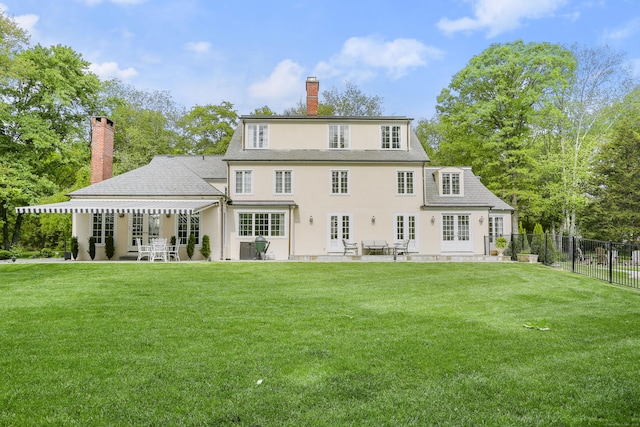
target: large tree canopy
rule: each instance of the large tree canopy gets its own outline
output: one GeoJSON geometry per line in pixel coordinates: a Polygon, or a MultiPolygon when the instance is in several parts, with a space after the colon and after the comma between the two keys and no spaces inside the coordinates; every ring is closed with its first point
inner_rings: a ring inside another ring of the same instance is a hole
{"type": "Polygon", "coordinates": [[[638,161],[640,157],[640,86],[626,98],[624,104],[625,117],[615,127],[612,137],[600,148],[594,167],[594,177],[591,194],[591,200],[584,209],[583,217],[584,236],[602,240],[627,241],[635,243],[640,242],[640,194],[638,190],[640,186],[640,165],[638,161]]]}
{"type": "Polygon", "coordinates": [[[100,83],[97,77],[88,71],[89,63],[70,48],[62,46],[43,47],[39,45],[28,48],[22,43],[26,38],[5,15],[0,15],[0,22],[0,45],[0,62],[2,78],[0,82],[0,221],[2,225],[4,248],[17,243],[23,216],[15,213],[15,207],[26,204],[37,203],[43,197],[49,196],[62,186],[74,182],[73,171],[79,166],[78,146],[85,144],[82,138],[88,118],[94,110],[94,102],[100,83]],[[13,228],[13,238],[9,238],[9,230],[13,228]]]}
{"type": "MultiPolygon", "coordinates": [[[[536,166],[541,148],[540,140],[536,130],[541,128],[540,124],[559,113],[549,94],[559,92],[569,84],[575,64],[574,58],[568,50],[558,45],[546,43],[527,43],[517,41],[510,43],[493,45],[471,60],[465,68],[452,77],[451,84],[440,93],[436,107],[441,137],[436,162],[443,164],[470,165],[488,187],[516,208],[518,212],[531,208],[536,194],[536,166]]],[[[514,224],[518,222],[518,215],[514,215],[514,224]]]]}
{"type": "Polygon", "coordinates": [[[182,129],[183,135],[182,141],[179,148],[183,154],[223,154],[225,153],[237,124],[238,116],[231,103],[225,101],[218,105],[195,106],[179,120],[179,125],[182,129]]]}

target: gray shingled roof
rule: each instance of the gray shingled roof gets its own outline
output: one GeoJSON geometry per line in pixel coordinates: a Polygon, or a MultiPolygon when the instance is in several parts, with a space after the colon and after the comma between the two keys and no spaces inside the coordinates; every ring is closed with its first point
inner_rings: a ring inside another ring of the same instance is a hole
{"type": "Polygon", "coordinates": [[[69,196],[76,197],[110,197],[114,196],[125,197],[132,197],[153,196],[157,197],[168,196],[183,197],[222,196],[223,194],[203,179],[215,175],[214,171],[205,171],[207,167],[219,163],[224,165],[219,156],[206,156],[203,164],[198,163],[197,159],[202,159],[202,156],[189,156],[194,158],[189,160],[184,156],[155,156],[149,164],[106,180],[72,192],[69,196]]]}
{"type": "Polygon", "coordinates": [[[425,206],[430,207],[486,207],[497,210],[515,210],[510,206],[484,186],[476,175],[474,175],[470,167],[462,167],[464,183],[464,197],[440,196],[438,186],[433,173],[440,169],[439,167],[426,167],[425,171],[426,187],[425,206]]]}
{"type": "MultiPolygon", "coordinates": [[[[408,150],[307,150],[293,149],[289,150],[259,149],[242,150],[243,121],[241,120],[234,133],[223,159],[227,161],[301,161],[356,162],[428,162],[429,158],[414,132],[412,131],[408,150]]],[[[340,117],[336,116],[328,117],[274,117],[268,116],[260,119],[266,122],[275,121],[308,122],[313,120],[346,122],[359,121],[375,121],[379,122],[400,121],[405,122],[411,120],[404,117],[340,117]]],[[[252,119],[257,117],[250,116],[243,119],[252,119]]]]}
{"type": "Polygon", "coordinates": [[[193,155],[173,156],[169,155],[161,157],[173,158],[177,160],[195,173],[201,178],[207,180],[227,180],[227,165],[223,160],[222,155],[193,155]]]}

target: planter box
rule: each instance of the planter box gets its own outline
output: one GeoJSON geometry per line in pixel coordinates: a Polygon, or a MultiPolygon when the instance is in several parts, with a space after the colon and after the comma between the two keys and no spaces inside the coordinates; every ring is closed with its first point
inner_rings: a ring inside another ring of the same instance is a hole
{"type": "Polygon", "coordinates": [[[538,261],[538,254],[518,254],[517,257],[517,261],[520,262],[537,263],[538,261]]]}

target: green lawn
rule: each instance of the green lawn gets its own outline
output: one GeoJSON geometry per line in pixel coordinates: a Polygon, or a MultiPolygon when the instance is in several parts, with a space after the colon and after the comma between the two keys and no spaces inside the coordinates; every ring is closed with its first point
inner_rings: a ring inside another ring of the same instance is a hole
{"type": "Polygon", "coordinates": [[[429,426],[529,426],[640,425],[640,292],[541,266],[513,263],[218,263],[60,263],[48,264],[0,264],[0,425],[5,426],[218,426],[429,426]]]}

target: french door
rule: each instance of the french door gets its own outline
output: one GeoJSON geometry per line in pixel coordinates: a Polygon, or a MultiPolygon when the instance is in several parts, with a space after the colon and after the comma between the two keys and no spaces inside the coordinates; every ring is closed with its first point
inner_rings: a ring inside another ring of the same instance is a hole
{"type": "Polygon", "coordinates": [[[353,223],[351,214],[329,214],[329,233],[328,252],[335,252],[337,251],[342,252],[344,247],[342,241],[343,239],[350,240],[352,237],[352,223],[353,223]]]}
{"type": "Polygon", "coordinates": [[[129,251],[137,251],[137,246],[136,239],[140,238],[143,244],[148,244],[152,239],[160,236],[161,220],[161,214],[150,214],[134,213],[129,215],[129,251]]]}
{"type": "Polygon", "coordinates": [[[473,252],[473,245],[471,240],[470,219],[470,215],[466,214],[442,214],[442,233],[441,250],[443,253],[462,252],[473,252]]]}

